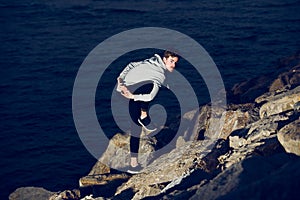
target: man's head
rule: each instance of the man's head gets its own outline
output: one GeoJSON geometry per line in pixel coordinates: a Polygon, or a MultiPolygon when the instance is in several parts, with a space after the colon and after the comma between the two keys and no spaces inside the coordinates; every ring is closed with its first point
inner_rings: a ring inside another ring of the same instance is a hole
{"type": "Polygon", "coordinates": [[[179,57],[176,53],[169,51],[165,51],[164,53],[163,62],[165,63],[166,67],[169,72],[173,72],[174,69],[176,64],[179,59],[179,57]]]}

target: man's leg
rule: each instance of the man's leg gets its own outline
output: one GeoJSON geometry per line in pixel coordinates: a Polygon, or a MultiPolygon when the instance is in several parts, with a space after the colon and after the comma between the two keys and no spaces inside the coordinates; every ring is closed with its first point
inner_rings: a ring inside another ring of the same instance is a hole
{"type": "Polygon", "coordinates": [[[137,155],[138,157],[139,143],[139,137],[141,133],[142,130],[140,124],[139,126],[138,120],[140,116],[141,112],[141,105],[139,101],[130,100],[129,103],[129,111],[131,118],[131,126],[130,145],[130,149],[131,157],[130,164],[132,167],[136,167],[138,164],[137,155]]]}
{"type": "Polygon", "coordinates": [[[149,102],[141,102],[141,114],[139,119],[138,120],[139,124],[147,131],[147,135],[148,134],[157,130],[157,126],[153,123],[151,121],[149,114],[148,115],[149,102]]]}
{"type": "Polygon", "coordinates": [[[141,111],[140,118],[143,119],[147,117],[148,115],[147,110],[143,110],[143,108],[141,111]]]}
{"type": "MultiPolygon", "coordinates": [[[[138,155],[140,138],[140,135],[142,131],[141,125],[139,122],[139,118],[143,119],[147,117],[148,116],[148,112],[149,102],[145,102],[139,101],[130,100],[129,103],[129,112],[132,120],[131,121],[131,128],[130,145],[131,159],[130,163],[132,167],[136,167],[138,164],[138,158],[137,160],[138,155]]],[[[139,88],[133,92],[135,93],[142,93],[140,94],[146,93],[150,93],[153,87],[153,83],[147,84],[141,84],[141,87],[135,86],[139,88]]]]}

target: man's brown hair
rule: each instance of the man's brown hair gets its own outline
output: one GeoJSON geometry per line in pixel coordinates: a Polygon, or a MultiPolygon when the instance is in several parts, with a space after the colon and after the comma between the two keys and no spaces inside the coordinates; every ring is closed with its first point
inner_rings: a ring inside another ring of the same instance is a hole
{"type": "Polygon", "coordinates": [[[179,60],[179,55],[177,53],[167,50],[164,52],[164,57],[167,58],[171,56],[172,57],[177,57],[179,60]]]}

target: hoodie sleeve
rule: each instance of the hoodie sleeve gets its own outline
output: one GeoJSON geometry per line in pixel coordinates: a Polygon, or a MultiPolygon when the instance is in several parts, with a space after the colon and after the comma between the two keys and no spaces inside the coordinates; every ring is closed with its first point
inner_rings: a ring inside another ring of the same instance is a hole
{"type": "Polygon", "coordinates": [[[134,101],[141,101],[148,102],[154,99],[154,98],[157,94],[159,90],[159,87],[157,83],[153,83],[153,86],[152,91],[148,94],[134,94],[134,101]]]}

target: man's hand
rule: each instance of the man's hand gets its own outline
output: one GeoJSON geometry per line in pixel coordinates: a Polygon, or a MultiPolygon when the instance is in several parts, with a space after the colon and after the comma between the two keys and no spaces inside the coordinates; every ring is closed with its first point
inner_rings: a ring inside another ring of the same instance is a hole
{"type": "Polygon", "coordinates": [[[132,99],[134,98],[133,94],[129,91],[127,87],[123,84],[123,80],[119,77],[117,79],[118,84],[117,87],[117,91],[121,93],[125,98],[132,99]]]}
{"type": "Polygon", "coordinates": [[[134,95],[130,92],[126,86],[122,85],[121,87],[120,85],[121,93],[125,98],[131,99],[134,99],[134,95]]]}
{"type": "Polygon", "coordinates": [[[122,78],[119,77],[117,78],[118,84],[123,82],[122,78]]]}

